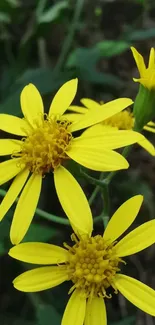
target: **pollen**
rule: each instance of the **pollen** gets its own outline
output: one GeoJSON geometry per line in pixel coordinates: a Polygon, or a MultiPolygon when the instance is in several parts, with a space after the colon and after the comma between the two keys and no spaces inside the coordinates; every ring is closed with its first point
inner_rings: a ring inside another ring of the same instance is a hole
{"type": "Polygon", "coordinates": [[[52,118],[48,118],[43,121],[41,125],[33,129],[32,133],[26,138],[23,138],[22,141],[21,152],[13,156],[21,157],[21,163],[24,163],[31,172],[34,173],[44,175],[49,172],[52,171],[62,164],[62,162],[68,158],[66,151],[70,145],[72,139],[72,135],[69,131],[70,122],[66,120],[58,120],[54,117],[52,118]]]}
{"type": "Polygon", "coordinates": [[[118,113],[107,119],[103,122],[102,121],[103,125],[105,125],[109,126],[114,127],[120,130],[129,130],[133,128],[134,124],[134,118],[132,113],[128,110],[124,110],[124,111],[118,113]]]}
{"type": "Polygon", "coordinates": [[[112,297],[107,294],[106,290],[111,286],[112,286],[117,294],[117,291],[113,284],[113,280],[116,273],[121,270],[118,266],[120,262],[125,262],[117,256],[116,257],[115,250],[115,243],[111,244],[104,240],[102,236],[98,235],[94,237],[88,238],[81,238],[79,241],[73,233],[71,238],[76,244],[71,247],[65,244],[64,245],[69,251],[69,259],[66,264],[69,278],[73,283],[73,285],[70,291],[71,293],[75,288],[83,291],[87,298],[95,296],[104,297],[112,297]]]}

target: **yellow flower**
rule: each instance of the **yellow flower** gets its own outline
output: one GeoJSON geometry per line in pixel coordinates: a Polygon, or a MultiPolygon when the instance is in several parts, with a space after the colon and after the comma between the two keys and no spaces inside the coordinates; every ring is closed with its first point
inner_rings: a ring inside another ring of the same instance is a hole
{"type": "Polygon", "coordinates": [[[72,286],[69,293],[72,293],[64,313],[62,321],[62,325],[70,325],[74,324],[79,325],[106,325],[106,313],[105,302],[106,298],[111,298],[107,291],[111,286],[116,294],[119,291],[136,306],[151,315],[155,316],[155,291],[134,278],[125,275],[120,272],[122,263],[126,264],[122,258],[138,252],[149,246],[155,242],[155,220],[148,221],[129,233],[122,239],[118,241],[118,239],[128,228],[134,221],[140,209],[143,199],[142,195],[136,195],[121,205],[111,218],[103,235],[98,235],[92,236],[93,221],[90,212],[88,202],[82,212],[78,207],[69,216],[70,222],[75,225],[74,230],[76,234],[72,234],[71,238],[74,243],[71,246],[65,243],[64,248],[46,243],[22,243],[14,247],[9,251],[9,255],[18,260],[29,263],[47,265],[42,267],[27,271],[17,277],[13,282],[15,288],[21,291],[28,292],[36,292],[54,287],[65,281],[72,280],[72,286]],[[48,265],[53,264],[53,266],[48,265]]]}
{"type": "MultiPolygon", "coordinates": [[[[95,124],[115,114],[125,108],[133,102],[129,99],[120,99],[110,102],[105,105],[105,110],[97,113],[89,112],[79,121],[72,123],[68,116],[67,120],[64,114],[73,100],[77,90],[77,79],[73,79],[64,84],[56,94],[51,104],[48,115],[44,114],[42,98],[34,85],[30,84],[24,88],[21,94],[21,106],[24,118],[20,118],[5,114],[0,114],[0,129],[7,132],[24,137],[20,140],[6,139],[0,139],[0,156],[12,154],[10,159],[0,164],[0,186],[14,177],[15,178],[0,206],[0,220],[2,219],[21,191],[20,197],[18,201],[11,226],[10,237],[13,244],[19,243],[23,238],[32,220],[39,198],[41,190],[43,176],[50,172],[53,172],[55,186],[59,200],[66,214],[69,215],[72,209],[76,210],[76,205],[79,205],[84,195],[83,191],[78,183],[72,175],[63,165],[67,159],[71,159],[88,168],[98,171],[108,171],[128,168],[128,162],[119,154],[112,150],[128,144],[136,142],[139,138],[139,134],[131,131],[125,131],[123,134],[115,131],[115,138],[109,134],[97,134],[95,130],[92,136],[81,136],[74,138],[74,132],[95,124]]],[[[83,207],[81,206],[81,214],[83,207]]]]}
{"type": "MultiPolygon", "coordinates": [[[[95,128],[96,128],[96,132],[99,132],[99,128],[103,133],[104,129],[108,131],[117,130],[131,130],[134,126],[134,119],[135,121],[133,114],[130,110],[124,110],[112,116],[105,120],[97,126],[93,127],[93,132],[95,132],[95,128]]],[[[85,114],[86,114],[88,110],[94,112],[92,111],[104,110],[105,104],[100,104],[93,100],[88,98],[84,98],[80,100],[85,107],[75,106],[70,106],[69,110],[72,112],[71,116],[73,121],[75,121],[85,114]]],[[[151,142],[149,141],[144,137],[137,143],[141,146],[152,155],[155,156],[155,149],[151,142]]],[[[155,124],[154,122],[150,122],[145,126],[144,125],[143,129],[153,133],[155,133],[155,124]]],[[[92,129],[88,129],[86,132],[90,133],[92,129]]],[[[66,116],[67,117],[69,116],[69,112],[66,116]]]]}
{"type": "Polygon", "coordinates": [[[136,78],[132,79],[136,82],[138,82],[150,90],[153,88],[155,88],[155,49],[153,48],[151,48],[150,53],[148,66],[147,69],[142,56],[134,47],[131,47],[132,52],[139,71],[140,77],[139,79],[136,78]]]}

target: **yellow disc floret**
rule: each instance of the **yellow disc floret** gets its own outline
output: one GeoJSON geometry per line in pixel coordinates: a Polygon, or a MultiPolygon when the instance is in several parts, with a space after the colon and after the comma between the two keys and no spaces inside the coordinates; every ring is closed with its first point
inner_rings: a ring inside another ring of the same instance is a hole
{"type": "Polygon", "coordinates": [[[43,175],[58,167],[64,160],[69,158],[66,154],[66,151],[70,144],[72,138],[72,134],[68,130],[70,122],[66,120],[57,120],[54,116],[53,118],[49,118],[43,121],[42,125],[37,127],[33,129],[32,133],[26,138],[22,139],[23,143],[21,148],[21,152],[13,156],[21,157],[21,163],[24,163],[31,172],[43,175]]]}
{"type": "Polygon", "coordinates": [[[120,271],[118,266],[119,262],[123,262],[120,258],[116,256],[114,244],[108,244],[108,242],[104,240],[102,236],[98,235],[94,237],[88,238],[81,238],[79,242],[75,236],[76,235],[72,235],[72,239],[77,243],[72,247],[64,244],[69,250],[69,260],[67,263],[67,269],[69,278],[74,284],[71,291],[75,288],[82,290],[86,295],[88,297],[96,296],[105,297],[109,297],[106,292],[106,289],[111,286],[115,289],[113,282],[116,272],[120,271]]]}
{"type": "Polygon", "coordinates": [[[133,128],[134,124],[134,119],[133,115],[130,111],[126,110],[121,112],[120,112],[107,119],[103,122],[102,121],[103,125],[107,125],[113,127],[114,127],[120,130],[129,130],[133,128]]]}

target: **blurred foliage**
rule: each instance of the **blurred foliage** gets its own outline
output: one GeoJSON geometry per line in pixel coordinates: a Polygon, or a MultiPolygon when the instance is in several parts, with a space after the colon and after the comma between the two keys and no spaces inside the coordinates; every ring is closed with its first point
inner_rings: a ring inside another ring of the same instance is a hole
{"type": "MultiPolygon", "coordinates": [[[[0,0],[0,9],[0,113],[7,113],[20,116],[20,92],[25,85],[31,82],[37,86],[44,98],[45,105],[47,110],[54,93],[65,81],[75,77],[79,77],[79,89],[75,103],[79,103],[81,97],[90,97],[94,99],[107,101],[117,97],[130,97],[134,99],[138,86],[132,82],[132,77],[136,75],[136,68],[130,52],[130,45],[136,46],[147,56],[151,46],[155,46],[155,2],[147,0],[95,0],[70,0],[66,1],[56,0],[0,0]]],[[[7,252],[11,246],[8,237],[13,210],[12,208],[0,225],[0,311],[1,325],[46,325],[51,324],[60,325],[62,314],[68,298],[68,285],[63,285],[55,289],[38,294],[24,294],[16,291],[12,286],[12,281],[15,276],[24,270],[24,266],[8,257],[7,252]]],[[[149,155],[140,148],[135,148],[130,155],[131,169],[127,172],[118,173],[112,184],[111,192],[112,206],[112,211],[133,194],[141,193],[145,195],[145,201],[143,209],[137,223],[153,218],[155,214],[154,197],[155,172],[154,161],[149,155]]],[[[24,240],[25,241],[44,241],[55,243],[59,245],[68,240],[70,233],[70,228],[65,226],[59,226],[35,216],[34,222],[24,240]]],[[[149,318],[143,317],[128,301],[123,307],[116,296],[108,303],[108,315],[109,325],[149,325],[149,318]]],[[[155,252],[151,250],[137,258],[137,265],[131,263],[131,272],[141,277],[140,262],[148,284],[155,284],[155,278],[153,274],[155,252]]],[[[51,179],[47,177],[40,203],[40,207],[47,211],[60,215],[64,215],[59,205],[51,179]]],[[[100,193],[92,207],[94,215],[100,211],[100,193]]],[[[87,197],[89,197],[93,188],[83,183],[87,197]]],[[[95,231],[102,232],[102,224],[97,224],[95,231]]],[[[74,170],[74,165],[69,167],[74,170]]]]}

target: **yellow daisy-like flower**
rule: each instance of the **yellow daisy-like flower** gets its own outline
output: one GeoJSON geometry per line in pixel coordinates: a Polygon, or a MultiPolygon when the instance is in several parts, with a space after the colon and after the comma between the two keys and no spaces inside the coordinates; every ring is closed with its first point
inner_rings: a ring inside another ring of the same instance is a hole
{"type": "Polygon", "coordinates": [[[74,123],[71,122],[71,116],[66,118],[64,114],[72,102],[77,90],[77,79],[73,79],[64,84],[56,94],[51,104],[48,115],[44,114],[42,98],[34,85],[30,84],[24,88],[21,94],[21,109],[25,118],[20,118],[5,114],[0,114],[0,129],[7,132],[24,137],[20,140],[8,139],[0,139],[0,156],[12,154],[10,159],[0,164],[0,185],[15,177],[13,182],[0,206],[0,221],[2,219],[22,190],[21,194],[16,207],[11,227],[10,237],[13,244],[18,244],[23,238],[32,220],[39,198],[41,190],[43,176],[50,172],[54,174],[54,181],[58,197],[66,215],[70,215],[71,210],[76,211],[76,206],[80,204],[82,213],[85,204],[83,198],[84,194],[80,186],[73,176],[63,165],[67,159],[72,159],[82,165],[94,170],[101,171],[108,171],[128,168],[128,162],[119,154],[112,150],[135,142],[139,140],[139,134],[131,131],[121,131],[124,133],[115,132],[115,137],[109,133],[102,136],[94,131],[93,136],[78,137],[74,138],[74,132],[92,125],[110,117],[125,108],[133,102],[130,99],[124,98],[107,103],[104,111],[97,112],[88,112],[81,120],[74,123]]]}
{"type": "MultiPolygon", "coordinates": [[[[95,132],[95,128],[96,128],[96,132],[99,132],[99,129],[102,133],[105,130],[109,131],[116,130],[131,130],[134,126],[134,122],[135,120],[133,114],[130,110],[124,110],[114,115],[103,121],[98,125],[97,125],[91,129],[91,128],[85,131],[87,135],[91,133],[92,131],[95,132]]],[[[71,116],[73,121],[80,120],[82,115],[87,114],[88,110],[93,112],[96,111],[100,110],[104,110],[104,108],[105,104],[102,103],[100,104],[93,100],[88,98],[84,98],[80,100],[85,107],[75,106],[70,106],[69,110],[72,112],[71,116]]],[[[155,156],[155,149],[151,142],[149,141],[144,137],[137,142],[141,146],[152,155],[155,156]]],[[[143,127],[143,129],[153,133],[155,133],[155,123],[150,121],[147,125],[143,127]]],[[[69,112],[66,116],[67,117],[69,116],[69,112]]]]}
{"type": "Polygon", "coordinates": [[[155,88],[155,49],[153,48],[151,48],[150,53],[148,66],[147,69],[143,58],[141,54],[133,47],[131,47],[132,52],[139,71],[140,77],[141,78],[134,78],[133,80],[136,82],[138,82],[150,90],[153,88],[155,88]]]}
{"type": "Polygon", "coordinates": [[[98,235],[92,236],[93,222],[88,203],[85,206],[82,212],[77,208],[76,212],[70,215],[70,223],[76,225],[74,229],[76,235],[72,234],[71,238],[74,243],[72,245],[64,244],[65,248],[45,243],[22,243],[10,249],[9,255],[14,258],[21,261],[35,264],[49,265],[46,266],[27,271],[17,277],[13,282],[15,288],[21,291],[28,292],[36,292],[54,287],[65,281],[72,280],[72,286],[69,292],[72,294],[66,307],[61,324],[64,325],[97,325],[107,325],[107,320],[105,302],[106,298],[111,298],[108,292],[109,287],[113,288],[115,294],[119,291],[136,306],[151,315],[155,316],[155,291],[134,278],[125,275],[120,273],[122,263],[126,264],[123,258],[136,253],[151,245],[155,242],[155,220],[148,221],[129,233],[122,239],[118,241],[118,239],[128,228],[134,221],[144,198],[140,195],[136,195],[121,205],[111,218],[103,235],[98,235]]]}

